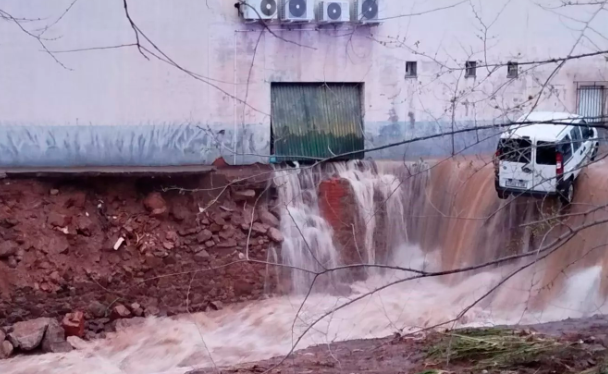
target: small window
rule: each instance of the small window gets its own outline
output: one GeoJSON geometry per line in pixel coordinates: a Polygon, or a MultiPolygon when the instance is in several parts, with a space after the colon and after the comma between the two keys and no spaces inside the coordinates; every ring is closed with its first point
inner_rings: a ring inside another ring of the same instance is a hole
{"type": "Polygon", "coordinates": [[[517,78],[519,73],[518,63],[514,62],[508,62],[507,65],[507,77],[510,78],[517,78]]]}
{"type": "Polygon", "coordinates": [[[536,163],[540,165],[556,165],[556,145],[552,142],[548,142],[538,141],[536,151],[536,163]]]}
{"type": "Polygon", "coordinates": [[[502,139],[499,141],[498,150],[499,154],[498,158],[502,161],[524,163],[529,163],[531,159],[531,142],[526,139],[502,139]]]}
{"type": "Polygon", "coordinates": [[[415,61],[407,61],[406,64],[406,77],[417,77],[417,62],[415,61]]]}
{"type": "Polygon", "coordinates": [[[592,128],[584,119],[580,121],[580,126],[582,134],[583,139],[586,140],[590,139],[594,137],[594,133],[592,128]]]}
{"type": "Polygon", "coordinates": [[[578,151],[581,146],[582,137],[580,131],[580,127],[576,126],[571,130],[572,144],[574,151],[574,152],[578,151]]]}
{"type": "Polygon", "coordinates": [[[477,63],[476,61],[467,61],[465,65],[465,78],[472,78],[476,77],[476,73],[477,63]]]}
{"type": "Polygon", "coordinates": [[[571,159],[572,155],[572,142],[570,136],[566,135],[563,140],[559,142],[558,147],[559,152],[562,154],[564,164],[566,163],[571,159]]]}

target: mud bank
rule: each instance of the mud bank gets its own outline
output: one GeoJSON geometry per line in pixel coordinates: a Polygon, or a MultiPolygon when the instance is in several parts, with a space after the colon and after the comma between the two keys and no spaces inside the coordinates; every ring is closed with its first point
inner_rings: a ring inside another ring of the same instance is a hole
{"type": "MultiPolygon", "coordinates": [[[[283,240],[276,234],[277,218],[267,210],[271,198],[266,186],[269,168],[254,166],[247,168],[225,167],[204,175],[161,177],[74,177],[26,179],[4,178],[0,182],[0,326],[7,326],[19,321],[42,317],[50,317],[60,320],[68,313],[82,311],[87,321],[87,337],[103,336],[105,323],[109,323],[116,305],[126,306],[124,316],[168,315],[221,308],[222,304],[261,298],[264,291],[266,272],[265,266],[246,263],[222,266],[245,258],[266,260],[269,252],[283,240]],[[252,220],[251,238],[247,240],[252,220]]],[[[268,283],[266,291],[272,292],[274,285],[268,283]]]]}
{"type": "MultiPolygon", "coordinates": [[[[295,372],[332,374],[345,372],[386,374],[403,373],[434,374],[461,373],[494,373],[507,374],[524,373],[528,374],[571,373],[581,374],[604,373],[608,368],[607,352],[608,342],[608,317],[599,315],[588,318],[517,327],[500,327],[488,329],[467,329],[402,337],[398,335],[382,339],[356,340],[320,345],[297,351],[288,356],[282,356],[262,361],[221,369],[223,373],[237,373],[242,374],[295,372]],[[458,339],[466,339],[466,350],[459,352],[463,341],[458,339]],[[469,344],[469,338],[476,343],[469,344]],[[450,345],[450,351],[445,350],[450,345]]],[[[217,372],[217,368],[202,370],[193,370],[186,374],[209,374],[217,372]]]]}

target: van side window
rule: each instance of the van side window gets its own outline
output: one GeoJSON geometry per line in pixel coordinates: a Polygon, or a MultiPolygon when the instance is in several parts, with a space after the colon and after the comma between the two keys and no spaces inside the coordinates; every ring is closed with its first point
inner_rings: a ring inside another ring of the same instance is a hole
{"type": "Polygon", "coordinates": [[[573,153],[572,148],[572,142],[570,136],[567,135],[559,142],[558,147],[559,152],[562,154],[564,164],[568,162],[571,158],[573,153]]]}
{"type": "Polygon", "coordinates": [[[579,126],[575,126],[571,131],[570,133],[572,138],[572,145],[574,149],[574,152],[578,151],[581,146],[582,141],[582,137],[580,132],[580,128],[579,126]]]}
{"type": "Polygon", "coordinates": [[[582,126],[580,127],[581,129],[583,140],[587,140],[592,138],[594,136],[593,131],[591,127],[583,118],[580,122],[582,126]]]}

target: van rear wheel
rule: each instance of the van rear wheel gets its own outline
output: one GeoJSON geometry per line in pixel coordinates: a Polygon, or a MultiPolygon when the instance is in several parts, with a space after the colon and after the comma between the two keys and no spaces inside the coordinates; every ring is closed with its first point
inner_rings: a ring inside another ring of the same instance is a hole
{"type": "Polygon", "coordinates": [[[510,195],[511,194],[501,189],[496,189],[498,198],[503,200],[508,198],[510,195]]]}
{"type": "Polygon", "coordinates": [[[561,204],[565,206],[569,205],[572,203],[574,195],[574,185],[573,181],[570,181],[565,187],[563,191],[560,192],[559,197],[561,204]]]}

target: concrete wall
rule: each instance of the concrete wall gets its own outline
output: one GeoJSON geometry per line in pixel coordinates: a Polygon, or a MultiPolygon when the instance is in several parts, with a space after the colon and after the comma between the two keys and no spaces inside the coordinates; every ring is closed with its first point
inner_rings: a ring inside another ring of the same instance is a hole
{"type": "MultiPolygon", "coordinates": [[[[365,82],[365,145],[371,147],[466,126],[487,125],[520,115],[524,109],[535,105],[540,109],[576,111],[576,82],[607,82],[607,64],[603,55],[570,61],[554,74],[556,63],[522,65],[520,79],[507,79],[506,68],[478,68],[477,79],[465,78],[462,68],[466,60],[477,60],[481,64],[536,61],[608,49],[608,13],[597,6],[557,7],[561,0],[506,0],[486,1],[428,0],[423,2],[384,0],[380,5],[384,22],[378,27],[344,25],[318,28],[314,25],[286,27],[245,24],[239,19],[232,0],[128,0],[133,22],[176,64],[191,73],[178,69],[157,51],[146,58],[134,47],[95,49],[134,43],[135,38],[120,1],[94,0],[78,1],[62,16],[73,0],[4,0],[0,8],[16,17],[42,19],[20,23],[26,29],[35,33],[48,25],[42,40],[48,50],[62,53],[47,54],[37,39],[24,32],[15,22],[0,19],[0,166],[135,165],[168,165],[212,162],[222,154],[231,163],[268,162],[270,134],[270,82],[291,81],[365,82]],[[418,60],[418,79],[405,78],[405,61],[418,60]]],[[[400,158],[413,156],[449,154],[453,150],[450,136],[366,154],[378,158],[400,158]]],[[[456,151],[479,152],[493,148],[493,140],[476,144],[496,131],[479,131],[455,137],[456,151]]],[[[143,46],[154,48],[144,40],[143,46]]]]}

